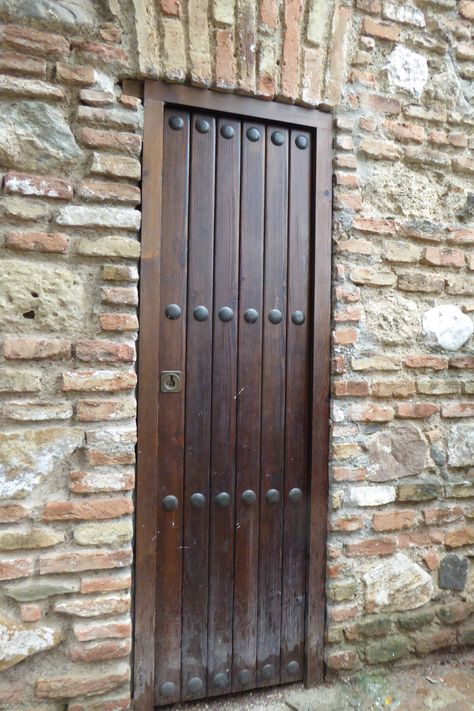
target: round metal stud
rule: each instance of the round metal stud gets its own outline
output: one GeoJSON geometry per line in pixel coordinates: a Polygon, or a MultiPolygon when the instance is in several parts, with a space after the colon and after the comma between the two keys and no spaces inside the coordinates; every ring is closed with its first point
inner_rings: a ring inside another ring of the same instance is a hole
{"type": "Polygon", "coordinates": [[[261,671],[261,674],[262,678],[266,679],[270,679],[274,674],[274,668],[272,664],[268,664],[264,665],[261,671]]]}
{"type": "Polygon", "coordinates": [[[213,679],[213,683],[217,688],[224,689],[228,686],[228,677],[226,673],[222,672],[216,674],[213,679]]]}
{"type": "Polygon", "coordinates": [[[255,323],[258,319],[259,315],[257,310],[252,308],[250,308],[246,310],[244,314],[244,318],[246,322],[251,324],[255,323]]]}
{"type": "Polygon", "coordinates": [[[289,499],[292,503],[297,503],[301,502],[302,498],[302,493],[301,489],[295,487],[290,490],[288,495],[289,499]]]}
{"type": "Polygon", "coordinates": [[[231,499],[230,495],[226,492],[220,492],[215,498],[215,500],[218,506],[222,508],[228,507],[230,504],[231,499]]]}
{"type": "Polygon", "coordinates": [[[164,697],[170,697],[175,695],[176,691],[176,687],[174,683],[172,682],[164,682],[160,687],[160,694],[164,697]]]}
{"type": "Polygon", "coordinates": [[[277,489],[270,489],[266,494],[265,498],[268,503],[273,505],[278,503],[280,499],[280,495],[277,489]]]}
{"type": "Polygon", "coordinates": [[[173,320],[177,320],[181,315],[181,309],[179,305],[175,304],[170,304],[166,307],[165,312],[165,314],[168,319],[173,320]]]}
{"type": "Polygon", "coordinates": [[[198,677],[191,677],[187,683],[186,687],[188,692],[192,694],[195,694],[201,691],[203,684],[202,680],[198,677]]]}
{"type": "Polygon", "coordinates": [[[223,125],[220,130],[222,137],[226,139],[230,139],[234,137],[234,132],[235,134],[233,127],[229,125],[223,125]]]}
{"type": "Polygon", "coordinates": [[[274,131],[271,135],[271,140],[273,144],[277,146],[281,146],[284,142],[284,134],[279,131],[274,131]]]}
{"type": "Polygon", "coordinates": [[[202,134],[208,133],[210,129],[210,125],[209,122],[204,119],[197,119],[195,123],[195,127],[198,132],[202,134]]]}
{"type": "Polygon", "coordinates": [[[283,318],[283,315],[281,311],[277,309],[272,309],[274,310],[271,310],[268,316],[269,320],[272,324],[277,324],[281,322],[283,318]]]}
{"type": "Polygon", "coordinates": [[[239,683],[243,686],[249,684],[251,680],[251,674],[250,670],[246,669],[244,669],[238,672],[238,679],[239,683]]]}
{"type": "Polygon", "coordinates": [[[305,316],[303,312],[299,310],[297,310],[293,312],[292,317],[292,322],[296,325],[302,325],[305,321],[305,316]]]}
{"type": "Polygon", "coordinates": [[[257,497],[254,491],[250,489],[247,489],[242,493],[241,498],[242,502],[247,505],[250,505],[256,502],[257,497]]]}
{"type": "Polygon", "coordinates": [[[246,135],[247,137],[250,141],[255,142],[259,141],[260,137],[260,132],[257,128],[253,127],[252,127],[248,129],[247,128],[246,135]]]}
{"type": "Polygon", "coordinates": [[[287,666],[287,671],[290,676],[294,676],[298,674],[300,669],[300,665],[298,661],[290,661],[287,666]]]}
{"type": "Polygon", "coordinates": [[[170,512],[176,510],[178,507],[178,498],[172,495],[167,495],[169,496],[164,497],[162,501],[162,507],[164,511],[166,511],[170,512]]]}
{"type": "Polygon", "coordinates": [[[193,311],[193,315],[195,319],[196,320],[200,322],[206,321],[209,315],[209,312],[207,308],[203,306],[196,306],[193,311]]]}
{"type": "Polygon", "coordinates": [[[232,320],[233,318],[233,310],[229,307],[225,306],[220,309],[218,313],[220,320],[224,322],[228,322],[232,320]]]}
{"type": "Polygon", "coordinates": [[[182,118],[178,116],[171,116],[168,122],[170,127],[174,130],[179,130],[183,128],[184,124],[184,122],[182,118]]]}
{"type": "Polygon", "coordinates": [[[205,503],[205,498],[203,494],[199,493],[194,493],[190,498],[190,502],[192,507],[195,509],[199,509],[203,507],[205,503]]]}
{"type": "Polygon", "coordinates": [[[301,135],[298,135],[295,140],[295,145],[301,150],[303,150],[307,148],[308,144],[308,140],[305,136],[301,135]]]}

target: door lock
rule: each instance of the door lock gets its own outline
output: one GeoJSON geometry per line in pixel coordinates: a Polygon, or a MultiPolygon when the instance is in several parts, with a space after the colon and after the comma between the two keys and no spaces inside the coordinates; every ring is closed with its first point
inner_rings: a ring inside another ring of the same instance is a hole
{"type": "Polygon", "coordinates": [[[160,375],[160,388],[162,393],[180,392],[182,388],[182,375],[181,371],[162,371],[160,375]]]}

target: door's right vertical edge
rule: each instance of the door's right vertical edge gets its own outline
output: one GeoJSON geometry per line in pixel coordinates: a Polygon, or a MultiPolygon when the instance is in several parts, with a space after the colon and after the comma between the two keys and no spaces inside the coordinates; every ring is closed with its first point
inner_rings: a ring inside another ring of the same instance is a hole
{"type": "Polygon", "coordinates": [[[313,365],[310,484],[308,545],[305,684],[309,686],[322,682],[324,676],[325,592],[327,529],[329,430],[330,349],[331,289],[331,242],[332,184],[331,130],[318,128],[316,135],[316,146],[314,154],[314,250],[313,254],[314,282],[313,365]]]}

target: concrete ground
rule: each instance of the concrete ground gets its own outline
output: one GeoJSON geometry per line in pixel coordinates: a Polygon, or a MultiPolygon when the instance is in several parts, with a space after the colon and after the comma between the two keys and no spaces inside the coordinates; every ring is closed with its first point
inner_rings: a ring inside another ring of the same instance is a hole
{"type": "Polygon", "coordinates": [[[474,711],[474,651],[466,654],[439,655],[430,665],[398,669],[392,673],[388,668],[382,672],[365,671],[338,681],[329,682],[317,689],[304,689],[302,685],[293,685],[229,697],[224,697],[215,701],[187,704],[174,707],[174,711],[375,711],[392,711],[474,711]]]}

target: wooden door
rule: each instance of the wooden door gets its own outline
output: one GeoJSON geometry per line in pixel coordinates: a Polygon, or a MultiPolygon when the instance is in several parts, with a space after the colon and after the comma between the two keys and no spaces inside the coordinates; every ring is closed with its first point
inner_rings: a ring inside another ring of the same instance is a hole
{"type": "MultiPolygon", "coordinates": [[[[157,389],[156,425],[151,441],[153,408],[147,408],[146,440],[139,438],[139,458],[146,456],[155,510],[147,503],[145,527],[154,528],[152,569],[146,575],[154,607],[154,705],[159,706],[304,679],[308,643],[306,630],[309,616],[317,617],[316,664],[321,665],[324,550],[317,551],[318,567],[311,564],[309,533],[322,525],[309,520],[315,499],[322,513],[325,509],[325,485],[311,486],[314,469],[314,408],[327,417],[326,403],[314,398],[315,250],[315,173],[317,146],[315,130],[247,116],[224,114],[197,106],[170,106],[162,103],[158,120],[160,178],[154,189],[161,209],[154,218],[162,253],[153,252],[154,263],[159,262],[160,281],[149,291],[156,304],[146,304],[154,337],[141,336],[140,348],[152,370],[142,373],[148,391],[157,389]],[[311,583],[318,587],[317,613],[307,591],[311,583]]],[[[140,530],[137,536],[138,568],[141,562],[140,530]]]]}

